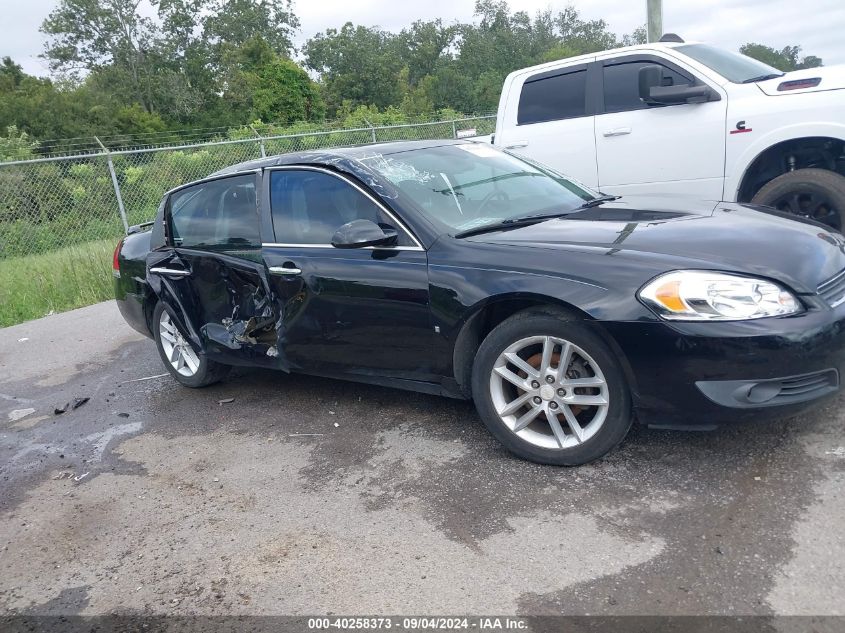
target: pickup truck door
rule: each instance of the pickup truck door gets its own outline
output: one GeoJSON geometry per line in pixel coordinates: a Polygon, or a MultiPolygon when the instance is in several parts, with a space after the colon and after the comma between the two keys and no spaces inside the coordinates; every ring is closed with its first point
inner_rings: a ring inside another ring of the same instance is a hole
{"type": "Polygon", "coordinates": [[[513,79],[508,86],[494,139],[497,147],[523,154],[591,187],[596,187],[598,183],[596,163],[593,112],[590,86],[593,78],[586,63],[541,71],[530,71],[513,79]]]}
{"type": "Polygon", "coordinates": [[[633,54],[606,58],[599,57],[596,65],[602,69],[602,89],[599,95],[595,120],[595,139],[598,169],[598,185],[602,192],[614,194],[664,194],[679,195],[704,200],[722,200],[723,194],[726,137],[725,130],[727,96],[719,86],[706,81],[722,98],[717,101],[659,106],[649,106],[640,99],[638,87],[639,69],[646,64],[660,64],[664,71],[664,82],[691,83],[697,79],[694,73],[682,65],[655,55],[633,54]]]}

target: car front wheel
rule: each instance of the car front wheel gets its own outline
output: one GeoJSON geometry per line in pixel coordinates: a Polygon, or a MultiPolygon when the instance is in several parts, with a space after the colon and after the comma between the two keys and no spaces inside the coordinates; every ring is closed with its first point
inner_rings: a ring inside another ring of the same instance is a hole
{"type": "Polygon", "coordinates": [[[618,362],[606,343],[581,321],[563,313],[536,311],[526,311],[509,318],[494,329],[480,345],[473,368],[473,396],[480,416],[491,433],[516,455],[534,462],[557,465],[580,465],[601,457],[620,443],[628,432],[632,419],[629,390],[618,362]]]}
{"type": "Polygon", "coordinates": [[[179,383],[185,386],[195,388],[204,387],[220,381],[228,374],[231,367],[209,360],[203,352],[195,350],[194,346],[179,330],[164,304],[159,301],[153,313],[153,328],[157,348],[167,370],[179,383]]]}

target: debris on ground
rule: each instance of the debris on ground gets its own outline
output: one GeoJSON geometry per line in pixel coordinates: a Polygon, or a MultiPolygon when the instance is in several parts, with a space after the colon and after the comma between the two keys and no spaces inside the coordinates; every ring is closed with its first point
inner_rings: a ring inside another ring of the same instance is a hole
{"type": "Polygon", "coordinates": [[[52,479],[57,480],[65,479],[70,478],[73,476],[72,472],[64,471],[62,471],[53,477],[52,479]]]}
{"type": "Polygon", "coordinates": [[[838,457],[845,457],[845,447],[840,446],[835,449],[826,451],[825,452],[826,455],[832,455],[838,457]]]}
{"type": "Polygon", "coordinates": [[[145,381],[164,377],[170,375],[166,373],[161,374],[128,380],[122,381],[121,384],[136,382],[145,381]]]}
{"type": "Polygon", "coordinates": [[[79,482],[90,474],[90,472],[86,472],[82,474],[74,477],[73,478],[74,482],[79,482]]]}
{"type": "Polygon", "coordinates": [[[335,422],[334,425],[334,427],[338,428],[340,426],[339,423],[335,422]]]}
{"type": "Polygon", "coordinates": [[[18,341],[19,343],[23,343],[28,341],[31,340],[27,337],[25,337],[18,339],[18,341]]]}
{"type": "Polygon", "coordinates": [[[224,404],[234,403],[235,398],[231,397],[232,398],[227,398],[218,400],[218,405],[222,406],[224,404]]]}
{"type": "Polygon", "coordinates": [[[88,397],[76,397],[70,402],[66,403],[62,406],[55,407],[54,411],[54,415],[60,415],[70,410],[74,410],[78,408],[87,403],[91,399],[88,397]]]}
{"type": "Polygon", "coordinates": [[[27,408],[25,409],[18,409],[11,411],[8,415],[10,421],[14,422],[19,420],[35,412],[35,408],[27,408]]]}
{"type": "Polygon", "coordinates": [[[126,418],[130,417],[130,414],[125,412],[121,412],[117,413],[117,416],[122,418],[126,418]]]}

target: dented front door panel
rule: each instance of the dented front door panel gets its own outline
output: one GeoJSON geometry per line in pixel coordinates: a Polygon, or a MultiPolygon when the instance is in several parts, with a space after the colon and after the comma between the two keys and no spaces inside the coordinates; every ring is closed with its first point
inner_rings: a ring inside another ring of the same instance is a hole
{"type": "Polygon", "coordinates": [[[273,290],[283,308],[284,352],[292,369],[320,374],[341,373],[432,381],[440,380],[434,369],[434,335],[430,316],[426,252],[420,250],[380,249],[343,249],[324,247],[265,245],[264,256],[273,290]]]}

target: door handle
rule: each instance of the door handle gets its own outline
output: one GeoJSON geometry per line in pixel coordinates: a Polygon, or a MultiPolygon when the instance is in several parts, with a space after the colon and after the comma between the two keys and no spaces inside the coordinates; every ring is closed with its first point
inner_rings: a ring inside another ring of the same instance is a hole
{"type": "Polygon", "coordinates": [[[288,276],[301,274],[301,269],[294,267],[290,266],[272,266],[268,268],[268,269],[271,274],[278,275],[283,275],[288,276]]]}
{"type": "Polygon", "coordinates": [[[505,149],[515,149],[527,147],[530,143],[526,140],[520,140],[522,141],[517,141],[512,144],[505,146],[505,149]]]}
{"type": "Polygon", "coordinates": [[[603,134],[604,137],[610,137],[626,135],[631,133],[631,127],[622,127],[614,129],[605,131],[603,134]]]}
{"type": "Polygon", "coordinates": [[[174,269],[163,267],[153,267],[149,269],[151,273],[155,273],[172,276],[181,276],[183,277],[191,275],[190,271],[182,269],[174,269]]]}

